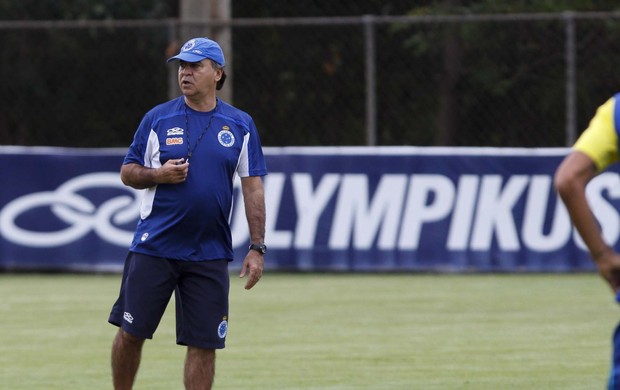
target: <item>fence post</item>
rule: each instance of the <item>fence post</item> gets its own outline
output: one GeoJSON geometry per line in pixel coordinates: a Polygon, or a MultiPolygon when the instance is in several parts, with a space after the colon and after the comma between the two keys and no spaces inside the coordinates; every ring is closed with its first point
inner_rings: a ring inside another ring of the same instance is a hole
{"type": "MultiPolygon", "coordinates": [[[[178,67],[166,64],[168,71],[168,78],[167,82],[168,86],[168,100],[171,100],[179,96],[180,94],[178,82],[178,67]]],[[[179,41],[178,32],[176,25],[172,22],[168,22],[167,26],[168,36],[168,43],[179,41]]]]}
{"type": "Polygon", "coordinates": [[[364,15],[363,19],[365,43],[365,71],[366,93],[366,142],[367,146],[375,146],[377,142],[376,138],[376,68],[375,29],[375,21],[373,15],[364,15]]]}
{"type": "Polygon", "coordinates": [[[180,0],[180,12],[182,43],[191,37],[206,36],[218,42],[224,52],[227,64],[226,69],[227,78],[223,88],[218,93],[218,97],[227,102],[233,103],[233,67],[228,65],[233,63],[232,40],[232,34],[230,25],[219,23],[231,20],[232,10],[231,0],[180,0]]]}
{"type": "Polygon", "coordinates": [[[574,11],[565,11],[562,16],[564,21],[566,41],[565,50],[566,72],[566,111],[565,115],[566,121],[566,146],[571,146],[576,141],[576,60],[575,37],[575,15],[574,11]]]}

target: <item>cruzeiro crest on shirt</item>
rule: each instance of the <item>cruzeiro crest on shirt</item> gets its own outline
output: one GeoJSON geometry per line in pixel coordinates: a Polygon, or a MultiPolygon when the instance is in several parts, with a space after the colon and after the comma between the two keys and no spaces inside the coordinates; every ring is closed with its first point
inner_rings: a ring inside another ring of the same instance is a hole
{"type": "Polygon", "coordinates": [[[231,132],[229,127],[225,125],[221,128],[223,129],[218,133],[218,140],[221,145],[226,147],[230,147],[234,145],[235,139],[234,134],[231,132]]]}

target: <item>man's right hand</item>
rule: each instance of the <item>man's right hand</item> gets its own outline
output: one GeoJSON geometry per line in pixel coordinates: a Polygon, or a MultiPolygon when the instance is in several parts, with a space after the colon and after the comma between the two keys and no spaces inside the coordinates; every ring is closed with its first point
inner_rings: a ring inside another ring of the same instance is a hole
{"type": "Polygon", "coordinates": [[[121,179],[124,184],[136,189],[143,189],[152,187],[158,184],[176,184],[184,182],[187,178],[189,163],[183,159],[169,159],[165,164],[158,168],[148,168],[135,163],[130,163],[122,165],[121,170],[121,179]]]}
{"type": "Polygon", "coordinates": [[[168,160],[165,164],[158,168],[157,177],[157,182],[163,184],[176,184],[180,183],[185,182],[188,172],[189,166],[189,162],[182,158],[183,159],[172,159],[168,160]]]}

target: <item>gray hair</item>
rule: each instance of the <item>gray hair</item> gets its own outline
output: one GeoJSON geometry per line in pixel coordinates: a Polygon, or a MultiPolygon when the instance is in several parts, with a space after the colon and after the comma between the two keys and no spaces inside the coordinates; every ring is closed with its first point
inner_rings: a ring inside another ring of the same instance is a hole
{"type": "Polygon", "coordinates": [[[224,66],[222,66],[213,60],[210,59],[211,64],[214,70],[215,69],[221,69],[222,71],[222,75],[220,79],[217,83],[216,86],[216,90],[221,90],[227,77],[227,76],[224,70],[224,66]]]}

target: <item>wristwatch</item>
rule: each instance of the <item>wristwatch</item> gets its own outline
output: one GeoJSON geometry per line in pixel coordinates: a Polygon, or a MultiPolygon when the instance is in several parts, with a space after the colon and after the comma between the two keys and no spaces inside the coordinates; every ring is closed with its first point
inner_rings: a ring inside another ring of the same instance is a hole
{"type": "Polygon", "coordinates": [[[261,244],[252,244],[249,246],[249,250],[254,250],[258,251],[261,255],[264,255],[267,251],[267,246],[263,243],[259,243],[261,244]]]}

